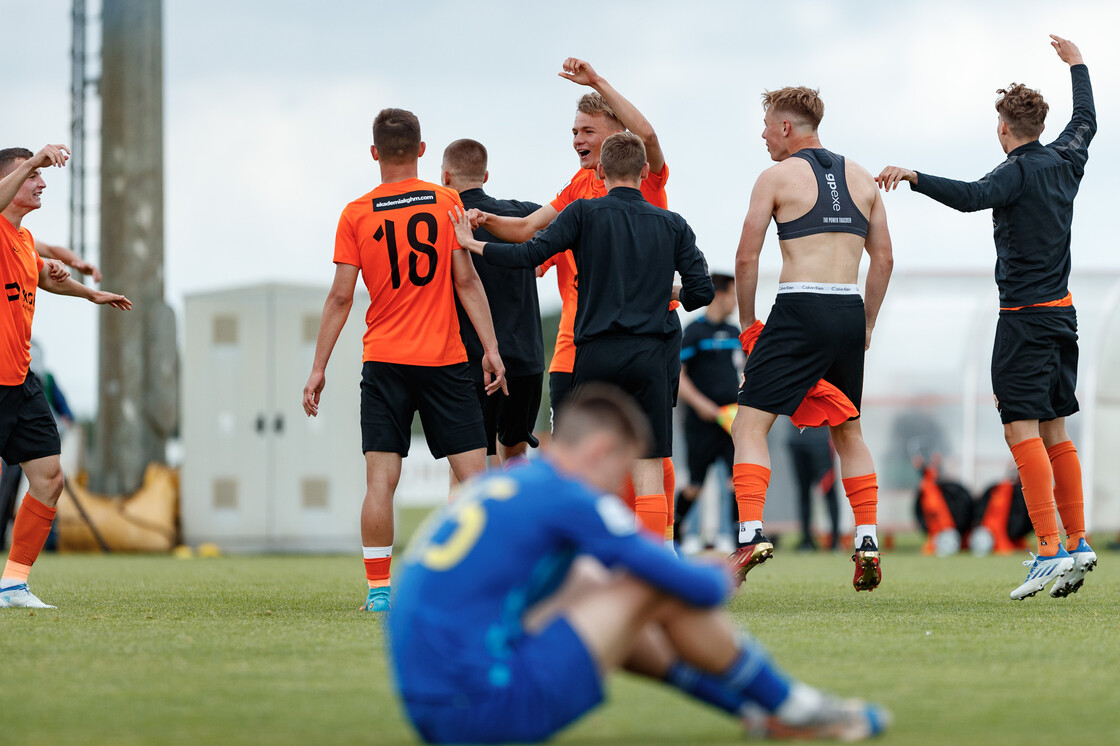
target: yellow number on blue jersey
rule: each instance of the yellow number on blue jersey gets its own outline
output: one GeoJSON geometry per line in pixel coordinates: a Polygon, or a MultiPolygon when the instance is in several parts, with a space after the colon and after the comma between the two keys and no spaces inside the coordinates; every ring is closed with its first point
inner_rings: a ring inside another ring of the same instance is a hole
{"type": "Polygon", "coordinates": [[[413,547],[409,553],[427,568],[438,571],[448,570],[457,565],[473,548],[484,530],[487,519],[485,504],[487,500],[508,500],[518,493],[518,484],[513,480],[500,475],[475,481],[464,486],[459,495],[451,505],[438,512],[419,533],[413,547]],[[438,543],[433,538],[442,528],[454,522],[455,527],[447,537],[438,543]]]}

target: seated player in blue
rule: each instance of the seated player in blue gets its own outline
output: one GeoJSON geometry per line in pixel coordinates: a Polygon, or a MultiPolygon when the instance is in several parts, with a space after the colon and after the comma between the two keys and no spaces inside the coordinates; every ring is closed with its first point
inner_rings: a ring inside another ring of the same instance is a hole
{"type": "Polygon", "coordinates": [[[630,398],[607,384],[591,384],[576,390],[557,416],[552,444],[544,458],[507,473],[488,475],[467,484],[455,501],[432,517],[413,539],[394,589],[389,625],[391,652],[397,685],[409,718],[425,741],[436,743],[528,742],[546,739],[596,706],[603,699],[602,678],[616,667],[663,681],[741,720],[750,734],[776,738],[827,738],[857,740],[881,733],[890,718],[884,709],[856,700],[842,700],[795,681],[774,666],[758,644],[737,632],[720,606],[732,587],[727,569],[680,560],[651,535],[637,532],[633,515],[614,495],[633,461],[643,453],[651,437],[648,422],[630,398]]]}

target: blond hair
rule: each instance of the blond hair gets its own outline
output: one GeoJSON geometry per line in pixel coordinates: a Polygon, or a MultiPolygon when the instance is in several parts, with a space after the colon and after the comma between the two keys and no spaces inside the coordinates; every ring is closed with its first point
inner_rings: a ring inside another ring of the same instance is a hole
{"type": "Polygon", "coordinates": [[[593,116],[600,116],[608,118],[616,125],[618,129],[623,129],[622,123],[615,111],[597,91],[583,95],[577,103],[577,112],[593,116]]]}
{"type": "Polygon", "coordinates": [[[764,111],[774,110],[810,126],[815,131],[823,117],[824,111],[824,104],[819,95],[819,90],[813,89],[803,86],[787,87],[773,91],[765,91],[762,95],[763,107],[764,111]]]}

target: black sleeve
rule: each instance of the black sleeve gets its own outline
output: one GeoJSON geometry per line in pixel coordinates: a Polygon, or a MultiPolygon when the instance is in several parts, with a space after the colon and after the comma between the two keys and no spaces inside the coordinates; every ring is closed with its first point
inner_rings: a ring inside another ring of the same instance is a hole
{"type": "Polygon", "coordinates": [[[917,173],[917,185],[911,184],[911,189],[928,196],[950,207],[963,212],[971,212],[1008,205],[1018,199],[1023,183],[1022,169],[1012,160],[1006,160],[978,181],[966,182],[934,176],[924,173],[917,173]]]}
{"type": "Polygon", "coordinates": [[[1054,148],[1064,159],[1083,169],[1088,159],[1088,147],[1097,129],[1093,93],[1087,67],[1083,64],[1070,67],[1073,92],[1073,112],[1070,121],[1064,130],[1048,147],[1054,148]]]}
{"type": "Polygon", "coordinates": [[[682,287],[679,293],[679,301],[686,311],[691,311],[709,304],[714,298],[714,289],[704,255],[697,247],[692,229],[685,223],[680,235],[676,252],[675,267],[682,279],[682,287]]]}
{"type": "Polygon", "coordinates": [[[515,244],[492,242],[485,244],[483,254],[486,261],[493,265],[517,268],[530,268],[538,266],[548,258],[564,251],[576,244],[581,231],[583,200],[577,200],[565,208],[549,226],[527,242],[515,244]]]}

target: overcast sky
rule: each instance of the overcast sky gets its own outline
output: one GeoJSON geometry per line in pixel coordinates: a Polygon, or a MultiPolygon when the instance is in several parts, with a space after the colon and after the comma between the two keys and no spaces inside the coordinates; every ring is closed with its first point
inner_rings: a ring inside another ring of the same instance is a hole
{"type": "MultiPolygon", "coordinates": [[[[753,180],[770,164],[761,135],[760,91],[798,83],[819,88],[826,105],[821,142],[875,171],[891,163],[958,178],[977,179],[1004,158],[995,136],[994,90],[1014,81],[1040,88],[1051,106],[1045,142],[1062,130],[1071,110],[1069,74],[1047,43],[1051,31],[1080,44],[1092,75],[1101,129],[1092,148],[1074,223],[1075,271],[1120,268],[1107,218],[1114,210],[1105,174],[1116,162],[1120,51],[1114,39],[1120,13],[1114,2],[782,2],[487,2],[468,4],[445,2],[166,0],[164,17],[166,289],[169,302],[180,312],[184,294],[266,281],[330,284],[333,232],[342,206],[379,182],[369,151],[372,116],[386,105],[411,109],[419,116],[430,152],[421,160],[420,177],[436,181],[442,147],[458,137],[475,137],[490,148],[490,194],[546,202],[579,167],[569,139],[575,101],[585,90],[555,75],[566,56],[583,57],[639,108],[657,130],[670,167],[669,207],[688,218],[713,269],[729,270],[753,180]]],[[[69,141],[69,0],[0,0],[5,33],[0,55],[6,98],[2,146],[69,141]]],[[[962,216],[906,190],[886,197],[898,271],[989,271],[994,261],[989,213],[962,216]]],[[[96,313],[82,301],[46,297],[37,304],[36,335],[47,352],[46,360],[81,413],[91,413],[96,404],[96,313]]],[[[51,170],[43,209],[25,219],[25,226],[48,243],[68,240],[68,174],[51,170]]],[[[764,269],[778,269],[778,251],[772,228],[762,259],[764,269]]],[[[553,279],[541,283],[546,306],[557,303],[553,279]]]]}

